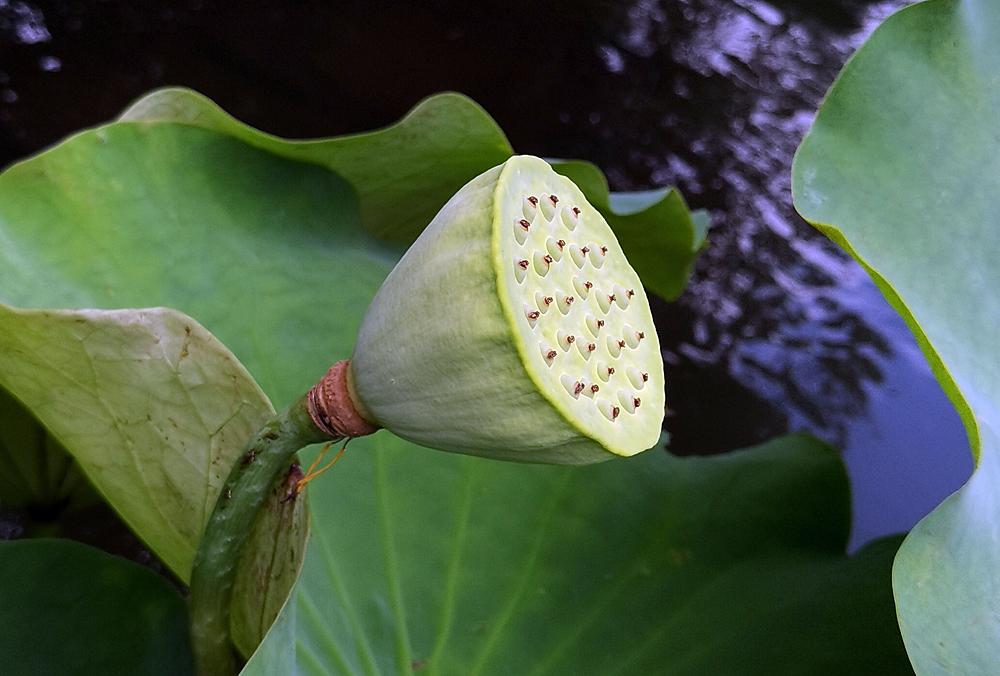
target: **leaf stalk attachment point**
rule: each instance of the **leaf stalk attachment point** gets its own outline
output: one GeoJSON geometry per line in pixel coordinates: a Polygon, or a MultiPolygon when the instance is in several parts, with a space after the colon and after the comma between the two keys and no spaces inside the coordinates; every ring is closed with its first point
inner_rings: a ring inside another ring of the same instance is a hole
{"type": "MultiPolygon", "coordinates": [[[[230,636],[230,612],[232,592],[237,567],[257,514],[275,483],[287,472],[297,452],[306,446],[325,441],[332,442],[370,434],[379,428],[366,420],[358,410],[349,388],[350,370],[349,359],[338,362],[304,395],[264,425],[247,444],[245,453],[232,469],[221,491],[201,539],[192,570],[190,592],[191,633],[197,673],[201,676],[229,676],[234,673],[236,663],[230,636]]],[[[292,490],[297,494],[300,488],[298,483],[292,490]]]]}

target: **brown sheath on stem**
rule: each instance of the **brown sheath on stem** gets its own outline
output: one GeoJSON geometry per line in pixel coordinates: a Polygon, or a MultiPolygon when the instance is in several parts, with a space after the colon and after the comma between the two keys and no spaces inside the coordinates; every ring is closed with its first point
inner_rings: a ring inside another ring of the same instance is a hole
{"type": "Polygon", "coordinates": [[[347,379],[351,360],[342,360],[335,363],[327,372],[310,390],[307,396],[307,409],[310,417],[318,429],[326,433],[333,439],[359,437],[374,433],[379,427],[366,420],[359,412],[349,390],[347,379]]]}

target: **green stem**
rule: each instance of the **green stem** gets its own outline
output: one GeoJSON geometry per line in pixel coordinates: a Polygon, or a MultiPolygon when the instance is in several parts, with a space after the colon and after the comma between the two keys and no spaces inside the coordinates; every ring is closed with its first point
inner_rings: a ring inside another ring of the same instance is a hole
{"type": "Polygon", "coordinates": [[[304,447],[331,438],[318,429],[308,414],[306,397],[302,397],[267,423],[248,443],[245,453],[231,471],[204,532],[194,561],[190,589],[191,634],[197,673],[201,676],[230,676],[234,673],[235,663],[230,636],[230,607],[236,568],[256,515],[279,475],[287,470],[296,452],[304,447]]]}

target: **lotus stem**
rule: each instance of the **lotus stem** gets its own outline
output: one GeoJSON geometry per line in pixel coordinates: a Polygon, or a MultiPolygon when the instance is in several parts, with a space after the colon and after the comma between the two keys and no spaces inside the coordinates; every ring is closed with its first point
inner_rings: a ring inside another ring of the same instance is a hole
{"type": "Polygon", "coordinates": [[[204,531],[194,562],[190,588],[191,635],[197,673],[201,676],[232,676],[236,662],[230,635],[230,613],[232,592],[238,564],[256,516],[279,477],[288,473],[297,452],[308,445],[369,434],[377,429],[362,418],[352,404],[346,385],[348,361],[341,361],[334,365],[314,387],[262,427],[247,444],[245,452],[236,463],[225,483],[204,531]]]}

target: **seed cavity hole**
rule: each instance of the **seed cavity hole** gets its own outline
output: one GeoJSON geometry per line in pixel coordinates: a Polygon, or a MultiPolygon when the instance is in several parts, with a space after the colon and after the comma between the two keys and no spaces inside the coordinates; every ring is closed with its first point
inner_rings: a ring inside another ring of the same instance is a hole
{"type": "Polygon", "coordinates": [[[589,257],[590,262],[598,269],[603,267],[607,256],[608,248],[605,246],[595,244],[590,246],[591,253],[589,257]]]}
{"type": "Polygon", "coordinates": [[[624,341],[613,336],[609,336],[606,342],[608,350],[611,356],[615,358],[619,357],[624,346],[624,341]]]}
{"type": "Polygon", "coordinates": [[[575,276],[572,282],[577,293],[581,298],[586,299],[593,287],[592,283],[579,276],[575,276]]]}
{"type": "Polygon", "coordinates": [[[546,249],[551,257],[556,261],[562,260],[561,259],[566,245],[565,240],[549,237],[546,242],[546,249]]]}
{"type": "Polygon", "coordinates": [[[547,313],[554,302],[554,298],[552,296],[548,296],[541,292],[535,292],[535,302],[538,310],[543,314],[547,313]]]}
{"type": "Polygon", "coordinates": [[[641,390],[644,386],[647,379],[648,381],[648,374],[645,374],[635,367],[629,367],[626,372],[629,381],[636,390],[641,390]]]}
{"type": "Polygon", "coordinates": [[[558,298],[558,305],[561,313],[564,315],[568,314],[572,307],[575,301],[575,297],[571,295],[560,295],[558,298]]]}
{"type": "Polygon", "coordinates": [[[554,218],[556,210],[556,206],[558,203],[558,197],[554,195],[542,195],[539,206],[546,220],[550,221],[554,218]]]}
{"type": "Polygon", "coordinates": [[[575,244],[571,244],[569,248],[570,250],[570,256],[575,265],[579,268],[582,268],[586,260],[584,250],[575,244]]]}
{"type": "Polygon", "coordinates": [[[536,273],[543,277],[548,274],[549,271],[553,262],[553,258],[549,255],[540,251],[536,251],[533,256],[533,262],[536,273]]]}
{"type": "Polygon", "coordinates": [[[628,392],[624,390],[619,390],[617,394],[622,408],[629,413],[634,414],[636,410],[636,399],[631,392],[628,392]]]}
{"type": "Polygon", "coordinates": [[[538,198],[534,196],[527,196],[522,203],[522,212],[524,216],[529,222],[532,221],[537,212],[538,204],[538,198]]]}
{"type": "Polygon", "coordinates": [[[588,313],[585,320],[588,330],[595,338],[599,333],[604,324],[604,320],[599,319],[588,313]]]}
{"type": "Polygon", "coordinates": [[[518,244],[523,245],[527,238],[530,228],[530,221],[523,219],[517,219],[514,224],[514,236],[518,244]]]}
{"type": "Polygon", "coordinates": [[[628,290],[616,283],[613,288],[614,301],[618,306],[619,308],[624,309],[628,307],[630,298],[628,294],[628,290]]]}
{"type": "Polygon", "coordinates": [[[576,341],[576,336],[565,331],[561,330],[557,332],[557,341],[560,347],[566,352],[576,341]]]}
{"type": "Polygon", "coordinates": [[[514,271],[516,280],[520,283],[524,281],[530,264],[527,259],[518,258],[514,260],[514,271]]]}
{"type": "Polygon", "coordinates": [[[574,231],[579,223],[580,219],[580,210],[576,206],[568,209],[564,209],[561,214],[561,220],[564,226],[570,231],[574,231]]]}
{"type": "Polygon", "coordinates": [[[629,348],[637,348],[640,342],[640,332],[637,331],[631,326],[627,324],[623,327],[623,337],[629,348]]]}
{"type": "Polygon", "coordinates": [[[534,328],[540,315],[539,311],[525,304],[524,308],[526,317],[531,328],[534,328]]]}
{"type": "Polygon", "coordinates": [[[578,398],[581,393],[585,388],[584,384],[575,378],[567,374],[561,376],[560,380],[563,386],[566,390],[574,399],[578,398]]]}
{"type": "Polygon", "coordinates": [[[540,349],[543,359],[548,366],[551,366],[558,354],[556,350],[551,347],[544,344],[540,344],[540,349]]]}

